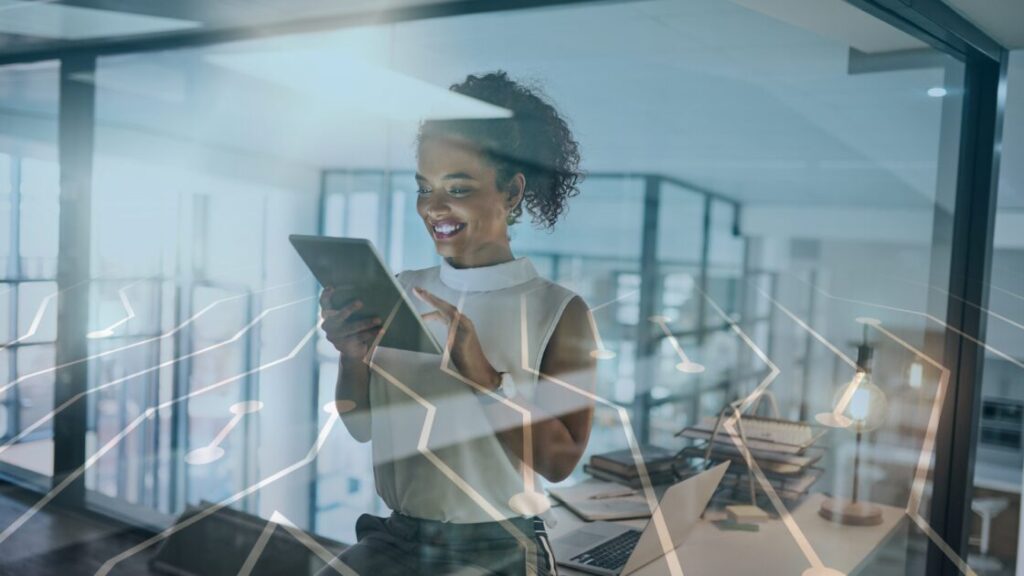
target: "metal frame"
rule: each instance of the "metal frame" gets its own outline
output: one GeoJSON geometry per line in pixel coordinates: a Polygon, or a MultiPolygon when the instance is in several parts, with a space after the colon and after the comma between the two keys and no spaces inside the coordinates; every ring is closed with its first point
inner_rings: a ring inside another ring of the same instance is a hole
{"type": "MultiPolygon", "coordinates": [[[[95,74],[97,58],[93,55],[71,55],[61,59],[60,67],[58,141],[60,164],[60,224],[57,277],[59,290],[57,323],[55,405],[60,405],[86,390],[88,385],[88,363],[72,363],[88,356],[88,344],[85,337],[88,330],[90,263],[91,192],[95,117],[95,84],[75,81],[74,76],[95,74]]],[[[53,481],[55,486],[86,463],[87,402],[76,402],[53,419],[54,469],[53,481]]],[[[60,493],[58,500],[64,504],[80,508],[85,505],[85,477],[81,474],[60,493]]]]}
{"type": "MultiPolygon", "coordinates": [[[[601,0],[457,0],[449,2],[340,15],[329,15],[275,23],[262,23],[228,28],[195,30],[110,39],[67,41],[53,47],[18,49],[0,55],[0,65],[58,59],[70,53],[100,56],[177,49],[303,33],[321,32],[364,25],[379,25],[438,18],[579,4],[595,3],[601,0]]],[[[633,0],[614,0],[621,3],[633,0]]]]}
{"type": "Polygon", "coordinates": [[[650,437],[650,415],[652,398],[651,389],[652,359],[656,351],[657,341],[650,326],[646,320],[656,312],[657,284],[660,278],[657,256],[658,227],[661,186],[657,178],[649,175],[644,180],[644,187],[640,265],[640,287],[639,310],[636,334],[636,373],[634,379],[637,384],[633,409],[634,428],[640,442],[647,443],[650,437]]]}
{"type": "MultiPolygon", "coordinates": [[[[971,520],[970,505],[979,420],[984,350],[976,343],[984,341],[986,324],[987,286],[990,275],[992,252],[1008,56],[1007,50],[940,0],[846,0],[852,4],[965,63],[964,95],[959,139],[955,207],[952,217],[946,314],[948,328],[943,335],[944,358],[951,377],[936,436],[935,466],[929,523],[936,534],[964,559],[971,520]]],[[[935,544],[929,543],[926,574],[952,575],[960,573],[935,544]]]]}
{"type": "MultiPolygon", "coordinates": [[[[995,61],[979,53],[969,53],[967,59],[959,163],[950,266],[947,321],[966,337],[947,330],[944,357],[952,374],[950,392],[944,404],[936,441],[938,446],[947,448],[936,453],[934,486],[930,522],[939,535],[965,558],[972,516],[970,504],[974,480],[974,467],[980,418],[984,349],[975,342],[985,341],[988,295],[987,285],[990,278],[999,167],[998,145],[1001,140],[1002,116],[1005,97],[1000,94],[1000,85],[1006,76],[1007,54],[995,61]]],[[[955,574],[959,571],[943,559],[939,550],[931,545],[928,562],[929,573],[955,574]]]]}

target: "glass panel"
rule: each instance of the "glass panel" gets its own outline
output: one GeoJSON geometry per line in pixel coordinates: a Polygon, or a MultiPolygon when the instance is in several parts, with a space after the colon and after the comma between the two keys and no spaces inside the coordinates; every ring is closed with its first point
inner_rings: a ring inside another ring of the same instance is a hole
{"type": "Polygon", "coordinates": [[[46,342],[53,342],[56,338],[57,314],[57,286],[55,282],[25,282],[18,285],[18,303],[17,316],[18,320],[17,339],[19,343],[46,342]]]}
{"type": "MultiPolygon", "coordinates": [[[[963,65],[932,53],[918,65],[892,68],[892,54],[919,53],[927,46],[837,0],[822,2],[812,18],[788,3],[654,0],[444,17],[199,48],[101,58],[96,76],[97,98],[94,318],[97,331],[119,321],[120,289],[152,311],[123,326],[134,343],[160,318],[160,331],[184,330],[121,362],[143,365],[174,359],[172,368],[132,389],[114,385],[94,395],[92,453],[111,432],[104,411],[114,406],[120,419],[161,403],[159,426],[139,430],[100,460],[91,488],[131,504],[160,503],[172,517],[192,503],[229,499],[237,509],[267,517],[278,511],[299,527],[351,542],[358,514],[386,512],[376,494],[372,446],[360,443],[322,409],[332,400],[338,354],[317,332],[317,289],[286,241],[287,233],[317,231],[372,239],[395,272],[436,265],[441,261],[416,209],[417,132],[424,117],[493,117],[497,111],[473,98],[454,97],[448,87],[469,75],[507,66],[513,78],[536,78],[579,142],[587,177],[551,232],[531,227],[528,216],[509,231],[513,255],[531,257],[539,271],[583,297],[601,337],[596,389],[599,399],[589,443],[566,482],[582,481],[591,455],[627,447],[627,432],[669,450],[703,448],[700,438],[674,436],[737,401],[748,413],[797,420],[829,433],[819,439],[813,469],[798,465],[802,490],[788,489],[776,468],[755,503],[773,517],[758,528],[789,544],[743,555],[704,555],[712,574],[744,573],[729,562],[752,556],[781,573],[798,573],[819,561],[844,573],[916,570],[924,535],[895,528],[907,507],[928,521],[927,422],[939,398],[944,302],[931,288],[948,282],[948,249],[932,242],[947,236],[950,183],[955,182],[963,65]],[[872,349],[872,383],[887,399],[882,422],[867,429],[863,399],[854,388],[859,345],[872,349]],[[882,527],[833,526],[822,517],[823,510],[855,523],[857,513],[884,510],[882,527]],[[124,286],[141,278],[179,286],[173,297],[158,299],[124,286]],[[500,41],[511,28],[519,33],[513,59],[500,41]],[[290,474],[248,495],[243,491],[283,470],[290,474]],[[109,233],[140,209],[139,225],[109,233]],[[927,362],[905,383],[906,366],[925,357],[927,362]],[[752,394],[765,390],[775,398],[756,405],[752,394]],[[263,407],[249,414],[239,402],[258,400],[263,407]],[[169,480],[152,483],[154,461],[169,480]],[[178,90],[152,91],[154,77],[178,90]],[[840,21],[858,27],[854,33],[824,23],[840,21]],[[765,489],[786,494],[782,500],[764,498],[765,489]],[[848,507],[855,488],[863,506],[848,507]],[[797,525],[778,520],[791,512],[797,525]],[[928,95],[941,85],[947,96],[928,95]]],[[[720,518],[725,504],[749,502],[739,459],[714,504],[720,518]]],[[[468,151],[489,170],[509,160],[483,141],[468,151]]],[[[737,535],[707,521],[698,525],[713,540],[737,535]]],[[[418,485],[401,487],[412,500],[434,498],[418,485]]],[[[529,122],[500,136],[529,138],[529,122]]],[[[415,461],[434,474],[437,462],[415,461]]]]}
{"type": "Polygon", "coordinates": [[[20,246],[22,274],[28,278],[54,278],[56,274],[56,265],[59,236],[59,167],[56,162],[26,158],[21,161],[20,200],[20,246]]]}
{"type": "Polygon", "coordinates": [[[11,233],[15,228],[12,218],[12,192],[15,173],[12,169],[12,156],[0,152],[0,226],[0,262],[0,277],[7,277],[11,272],[9,268],[10,264],[12,240],[11,233]]]}
{"type": "MultiPolygon", "coordinates": [[[[316,399],[312,345],[302,338],[316,325],[316,293],[311,276],[286,240],[290,233],[317,233],[321,159],[314,160],[293,147],[298,142],[276,130],[289,131],[265,107],[284,95],[247,76],[229,72],[205,59],[218,50],[205,48],[99,58],[96,73],[96,124],[91,229],[90,359],[89,428],[87,458],[111,441],[115,444],[86,471],[87,487],[98,502],[107,502],[126,516],[168,523],[190,504],[224,499],[296,461],[296,443],[309,444],[316,440],[309,409],[316,399]],[[248,400],[264,402],[265,408],[236,422],[231,407],[248,400]],[[223,457],[203,459],[216,451],[207,447],[224,449],[223,457]],[[255,130],[254,113],[269,123],[255,130]],[[137,420],[151,408],[157,409],[152,419],[137,420]]],[[[257,512],[261,501],[302,523],[294,511],[294,494],[303,492],[283,483],[285,505],[264,493],[238,502],[237,508],[257,512]]],[[[308,489],[300,509],[309,509],[308,489]]]]}
{"type": "Polygon", "coordinates": [[[92,283],[91,301],[98,303],[93,308],[92,330],[86,335],[91,339],[106,338],[121,338],[132,335],[137,336],[147,335],[154,336],[158,335],[159,320],[156,316],[160,309],[158,289],[159,285],[151,281],[140,280],[130,281],[98,281],[92,283]]]}
{"type": "MultiPolygon", "coordinates": [[[[968,563],[979,575],[1014,574],[1022,569],[1020,540],[1022,475],[1024,471],[1024,444],[1021,439],[1024,428],[1024,393],[1020,385],[1024,376],[1024,223],[1024,109],[1024,49],[1010,52],[994,244],[988,298],[980,416],[977,438],[973,484],[970,496],[972,514],[968,563]]],[[[918,361],[907,364],[907,378],[910,386],[922,387],[926,366],[918,361]]]]}
{"type": "Polygon", "coordinates": [[[0,68],[0,193],[0,276],[4,281],[0,286],[0,397],[0,457],[4,464],[4,473],[17,474],[23,481],[36,482],[39,475],[52,476],[53,464],[52,422],[48,418],[53,408],[55,351],[51,343],[56,337],[58,299],[55,280],[59,235],[59,171],[57,161],[57,133],[59,64],[55,60],[0,68]]]}
{"type": "MultiPolygon", "coordinates": [[[[0,392],[0,438],[7,439],[18,432],[14,428],[17,422],[17,416],[11,413],[12,409],[16,409],[16,404],[10,403],[15,394],[6,389],[0,392]]],[[[13,371],[13,365],[11,361],[11,357],[15,352],[11,350],[4,350],[0,352],[0,377],[6,382],[12,381],[18,376],[13,371]]]]}
{"type": "MultiPolygon", "coordinates": [[[[159,342],[148,342],[120,337],[95,338],[90,343],[90,370],[92,403],[89,446],[102,446],[112,441],[155,403],[155,393],[160,372],[152,368],[158,363],[159,342]]],[[[122,499],[132,503],[149,503],[153,499],[144,481],[150,466],[156,465],[148,445],[155,441],[154,426],[151,420],[145,420],[126,435],[115,451],[100,459],[87,476],[86,486],[109,496],[122,499]],[[142,466],[130,465],[141,462],[142,466]]]]}
{"type": "MultiPolygon", "coordinates": [[[[94,276],[102,278],[128,278],[159,275],[165,271],[165,260],[174,246],[177,224],[179,186],[187,185],[179,175],[166,171],[159,173],[159,178],[143,164],[119,158],[111,158],[97,163],[94,169],[92,204],[93,219],[91,264],[94,276]]],[[[115,307],[121,307],[115,298],[115,307]]]]}
{"type": "Polygon", "coordinates": [[[421,231],[424,224],[417,211],[416,204],[416,184],[412,172],[395,172],[391,179],[392,184],[391,235],[388,263],[393,270],[416,269],[425,268],[439,264],[440,259],[431,243],[425,239],[421,231]]]}
{"type": "Polygon", "coordinates": [[[20,382],[7,390],[4,398],[7,408],[7,429],[11,435],[6,442],[13,442],[0,456],[0,461],[46,476],[53,476],[53,434],[52,421],[49,417],[53,407],[55,378],[53,370],[55,354],[53,345],[18,346],[14,355],[17,363],[17,378],[20,382]]]}
{"type": "Polygon", "coordinates": [[[17,283],[0,283],[0,341],[5,343],[15,338],[16,327],[12,326],[13,310],[12,308],[16,301],[14,289],[17,283]]]}

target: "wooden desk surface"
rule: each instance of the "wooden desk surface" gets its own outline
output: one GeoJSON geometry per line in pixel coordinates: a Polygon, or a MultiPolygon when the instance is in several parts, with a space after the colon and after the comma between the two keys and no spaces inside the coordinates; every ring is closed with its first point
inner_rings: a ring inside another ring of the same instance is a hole
{"type": "MultiPolygon", "coordinates": [[[[686,576],[758,575],[771,574],[798,576],[811,565],[797,541],[780,519],[762,522],[758,532],[722,531],[708,520],[701,520],[677,552],[680,565],[686,576]]],[[[811,494],[790,514],[812,550],[826,567],[834,568],[845,574],[853,572],[903,524],[904,510],[883,505],[883,523],[870,527],[843,526],[826,520],[818,515],[818,509],[825,496],[821,494],[811,494]]],[[[549,531],[552,538],[565,534],[586,523],[563,507],[558,507],[554,509],[557,525],[549,531]]],[[[658,576],[671,573],[665,560],[661,559],[634,573],[643,576],[658,576]]],[[[641,520],[622,522],[642,529],[646,521],[641,520]]],[[[586,574],[560,566],[559,572],[565,574],[586,574]]]]}

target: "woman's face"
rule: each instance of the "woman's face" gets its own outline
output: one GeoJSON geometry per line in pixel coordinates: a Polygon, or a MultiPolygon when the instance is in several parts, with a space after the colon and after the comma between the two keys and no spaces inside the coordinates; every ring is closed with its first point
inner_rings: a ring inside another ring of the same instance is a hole
{"type": "Polygon", "coordinates": [[[418,185],[417,210],[435,244],[437,252],[455,267],[483,266],[507,260],[511,257],[507,233],[507,217],[510,210],[509,195],[498,188],[495,169],[480,153],[462,140],[433,137],[420,142],[416,180],[418,185]]]}

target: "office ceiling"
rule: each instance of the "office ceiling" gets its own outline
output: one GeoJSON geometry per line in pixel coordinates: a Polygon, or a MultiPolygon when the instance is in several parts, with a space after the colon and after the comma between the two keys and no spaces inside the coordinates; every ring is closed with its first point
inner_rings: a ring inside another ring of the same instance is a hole
{"type": "Polygon", "coordinates": [[[445,3],[437,0],[101,0],[0,0],[0,54],[29,49],[47,49],[71,47],[75,41],[104,41],[172,36],[181,32],[249,28],[258,31],[260,27],[295,21],[362,15],[369,16],[387,10],[445,3]]]}
{"type": "MultiPolygon", "coordinates": [[[[585,166],[592,171],[648,171],[664,173],[751,204],[930,207],[940,184],[939,139],[944,105],[956,107],[955,82],[947,98],[929,98],[927,90],[947,83],[946,69],[927,67],[849,74],[850,47],[875,55],[921,46],[915,39],[870,19],[860,22],[845,2],[813,0],[659,0],[623,3],[604,3],[415,21],[180,50],[102,58],[95,81],[98,86],[99,152],[132,156],[154,148],[154,134],[190,149],[199,144],[260,160],[271,158],[316,170],[325,167],[414,167],[414,122],[366,113],[339,97],[347,71],[340,63],[336,79],[303,78],[284,83],[224,63],[227,56],[310,51],[366,63],[417,82],[443,88],[471,73],[503,68],[516,77],[537,79],[571,120],[583,148],[585,166]],[[793,10],[812,1],[814,10],[793,10]]],[[[153,1],[147,15],[175,19],[225,18],[240,2],[195,2],[182,2],[193,13],[153,1]]],[[[74,5],[115,9],[128,3],[138,12],[139,2],[75,0],[74,5]]],[[[1024,99],[1011,95],[1007,118],[1024,118],[1024,99]]],[[[254,13],[266,16],[277,2],[255,2],[254,13]]],[[[1008,138],[1003,153],[1020,158],[1022,150],[1008,138]]],[[[336,3],[295,3],[299,13],[336,3]]],[[[1009,190],[1023,180],[1006,170],[1009,190]]],[[[346,4],[347,10],[368,5],[369,1],[346,4]]]]}
{"type": "Polygon", "coordinates": [[[1024,48],[1024,3],[1019,0],[943,0],[988,35],[1007,48],[1012,50],[1024,48]]]}

